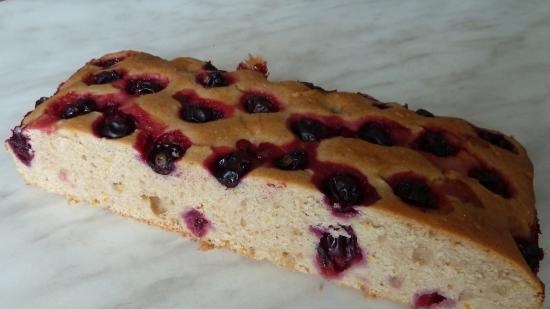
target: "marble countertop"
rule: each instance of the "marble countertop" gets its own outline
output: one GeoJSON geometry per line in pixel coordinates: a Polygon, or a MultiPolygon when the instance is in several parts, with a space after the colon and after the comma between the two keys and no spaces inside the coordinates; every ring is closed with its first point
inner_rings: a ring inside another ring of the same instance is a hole
{"type": "MultiPolygon", "coordinates": [[[[535,165],[535,187],[543,234],[542,245],[547,251],[550,246],[550,159],[550,1],[470,0],[447,2],[435,0],[405,2],[396,0],[356,1],[208,1],[17,1],[0,1],[0,137],[4,139],[38,97],[50,95],[59,83],[91,58],[119,49],[138,49],[169,58],[184,55],[213,60],[218,67],[231,69],[250,52],[262,54],[269,62],[273,80],[292,79],[309,80],[326,88],[367,92],[380,99],[404,102],[415,108],[425,108],[437,114],[463,117],[483,127],[496,128],[513,135],[526,146],[535,165]]],[[[366,300],[357,292],[305,275],[279,269],[266,263],[250,261],[224,250],[198,251],[195,244],[174,234],[111,215],[86,205],[68,206],[63,198],[24,185],[6,152],[0,152],[0,299],[2,308],[337,308],[399,309],[404,307],[379,300],[366,300]]],[[[546,283],[550,283],[550,262],[549,258],[543,261],[540,274],[546,283]]]]}

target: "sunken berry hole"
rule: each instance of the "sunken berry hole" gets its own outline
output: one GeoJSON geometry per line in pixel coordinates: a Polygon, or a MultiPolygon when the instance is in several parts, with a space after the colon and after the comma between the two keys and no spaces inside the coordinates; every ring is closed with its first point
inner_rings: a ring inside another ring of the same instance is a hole
{"type": "Polygon", "coordinates": [[[515,147],[510,140],[501,133],[497,132],[493,132],[486,129],[479,128],[475,128],[477,135],[484,140],[496,146],[501,148],[512,152],[517,153],[517,151],[515,147]]]}
{"type": "Polygon", "coordinates": [[[23,131],[23,127],[17,125],[12,131],[12,136],[7,140],[8,144],[12,150],[19,160],[27,166],[30,166],[31,161],[34,157],[34,151],[31,146],[29,137],[25,135],[23,131]]]}
{"type": "Polygon", "coordinates": [[[424,178],[420,176],[410,173],[403,173],[392,176],[388,179],[388,183],[392,189],[393,193],[408,205],[422,209],[434,209],[438,208],[438,197],[424,178]]]}
{"type": "Polygon", "coordinates": [[[167,86],[167,82],[157,78],[145,77],[143,78],[131,78],[126,81],[125,89],[130,95],[139,96],[151,94],[159,92],[163,90],[167,86]]]}
{"type": "Polygon", "coordinates": [[[326,231],[318,233],[321,235],[315,251],[317,252],[316,258],[321,274],[328,277],[335,277],[356,263],[362,260],[363,256],[362,251],[358,244],[357,238],[351,226],[346,226],[340,225],[335,227],[331,225],[326,231]]]}
{"type": "Polygon", "coordinates": [[[269,113],[278,112],[280,109],[280,105],[277,100],[273,97],[269,95],[258,93],[247,93],[241,98],[241,103],[244,109],[249,113],[269,113]]]}
{"type": "Polygon", "coordinates": [[[204,87],[208,88],[223,87],[228,86],[233,82],[229,76],[226,72],[218,70],[213,71],[206,71],[198,73],[196,77],[196,82],[204,87]]]}
{"type": "Polygon", "coordinates": [[[494,170],[490,168],[484,167],[474,167],[468,172],[468,176],[473,178],[477,180],[480,184],[492,192],[505,198],[509,198],[512,196],[510,187],[508,183],[501,174],[494,170]]]}
{"type": "Polygon", "coordinates": [[[122,78],[123,74],[119,72],[114,70],[109,70],[111,71],[103,71],[96,74],[92,75],[85,79],[85,83],[88,85],[101,84],[106,84],[111,83],[118,80],[122,78]]]}
{"type": "Polygon", "coordinates": [[[415,148],[421,151],[432,154],[439,157],[447,157],[456,155],[459,151],[459,148],[451,142],[444,132],[435,131],[427,130],[421,134],[419,138],[415,142],[415,148]]]}

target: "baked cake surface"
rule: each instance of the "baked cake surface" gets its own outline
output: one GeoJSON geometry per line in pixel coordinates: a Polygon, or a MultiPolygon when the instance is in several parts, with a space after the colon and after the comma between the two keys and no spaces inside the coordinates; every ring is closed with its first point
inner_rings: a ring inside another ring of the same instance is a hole
{"type": "Polygon", "coordinates": [[[462,119],[436,116],[423,109],[414,111],[396,103],[383,103],[365,94],[328,91],[309,83],[295,81],[269,82],[266,62],[252,56],[231,72],[219,70],[209,62],[180,57],[170,61],[137,51],[122,51],[93,59],[61,85],[53,96],[38,100],[35,109],[27,114],[5,143],[26,182],[66,196],[73,201],[84,201],[122,215],[177,232],[199,241],[202,247],[225,247],[255,259],[265,259],[287,268],[320,275],[371,295],[387,298],[419,308],[514,308],[541,308],[545,290],[536,275],[543,252],[538,246],[538,228],[533,189],[533,168],[524,148],[513,138],[492,130],[480,128],[462,119]]]}

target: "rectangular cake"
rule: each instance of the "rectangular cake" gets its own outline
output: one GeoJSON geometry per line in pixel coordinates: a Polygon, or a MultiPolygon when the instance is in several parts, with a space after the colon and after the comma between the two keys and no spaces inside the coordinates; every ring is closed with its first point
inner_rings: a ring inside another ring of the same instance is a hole
{"type": "Polygon", "coordinates": [[[512,309],[540,309],[544,299],[544,288],[536,273],[544,252],[538,246],[539,233],[533,189],[533,168],[524,148],[515,139],[493,130],[481,128],[461,119],[437,116],[424,109],[411,110],[405,105],[381,102],[366,94],[328,91],[305,81],[269,82],[266,62],[252,56],[230,72],[217,69],[212,63],[181,57],[169,61],[139,51],[120,51],[90,61],[59,86],[54,95],[39,99],[5,143],[26,183],[66,196],[71,201],[81,201],[197,240],[203,248],[223,247],[257,260],[267,260],[279,266],[319,276],[362,291],[366,295],[385,298],[417,308],[512,309]]]}

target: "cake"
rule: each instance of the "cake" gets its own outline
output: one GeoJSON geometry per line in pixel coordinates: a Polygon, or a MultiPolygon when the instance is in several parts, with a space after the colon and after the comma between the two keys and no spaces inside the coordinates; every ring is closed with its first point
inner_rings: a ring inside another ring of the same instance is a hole
{"type": "Polygon", "coordinates": [[[26,183],[66,196],[70,202],[82,201],[120,215],[169,230],[198,241],[200,248],[227,248],[250,258],[268,261],[282,267],[316,275],[362,291],[365,295],[393,300],[415,308],[516,309],[540,308],[544,300],[544,286],[536,275],[543,252],[538,245],[539,232],[533,189],[533,168],[524,148],[513,137],[474,125],[462,119],[438,116],[424,109],[410,110],[407,105],[382,102],[366,94],[330,91],[308,82],[293,81],[269,82],[266,61],[252,55],[231,72],[217,69],[212,63],[184,57],[168,61],[146,53],[121,50],[90,61],[59,86],[53,96],[40,98],[5,143],[26,183]]]}

